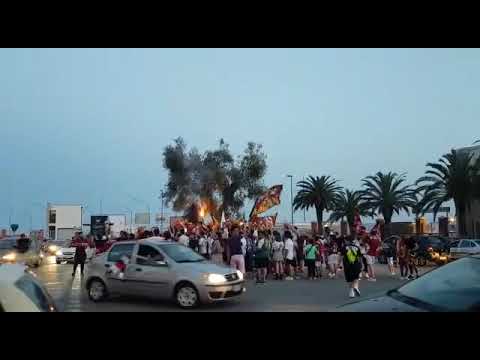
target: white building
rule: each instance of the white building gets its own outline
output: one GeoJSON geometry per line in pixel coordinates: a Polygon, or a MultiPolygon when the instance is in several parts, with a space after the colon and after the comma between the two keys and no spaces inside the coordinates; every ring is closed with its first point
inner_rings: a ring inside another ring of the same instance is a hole
{"type": "Polygon", "coordinates": [[[48,204],[47,209],[47,220],[48,238],[52,240],[70,240],[76,231],[81,231],[82,227],[82,213],[83,209],[81,205],[60,205],[48,204]]]}

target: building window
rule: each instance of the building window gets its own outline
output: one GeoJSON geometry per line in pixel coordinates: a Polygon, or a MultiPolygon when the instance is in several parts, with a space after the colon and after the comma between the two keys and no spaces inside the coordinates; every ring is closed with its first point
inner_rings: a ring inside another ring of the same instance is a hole
{"type": "Polygon", "coordinates": [[[56,239],[55,228],[54,226],[49,226],[49,239],[54,240],[56,239]]]}
{"type": "Polygon", "coordinates": [[[53,223],[52,224],[56,223],[56,210],[49,210],[49,223],[53,223]]]}

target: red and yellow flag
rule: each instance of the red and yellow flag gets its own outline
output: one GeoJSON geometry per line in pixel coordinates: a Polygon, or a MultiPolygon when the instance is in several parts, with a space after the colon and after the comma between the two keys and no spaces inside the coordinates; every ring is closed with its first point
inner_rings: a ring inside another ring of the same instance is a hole
{"type": "Polygon", "coordinates": [[[260,214],[263,213],[273,207],[280,204],[280,198],[281,192],[283,188],[283,185],[276,185],[271,187],[268,191],[260,196],[256,201],[254,205],[250,214],[250,220],[256,217],[260,214]]]}

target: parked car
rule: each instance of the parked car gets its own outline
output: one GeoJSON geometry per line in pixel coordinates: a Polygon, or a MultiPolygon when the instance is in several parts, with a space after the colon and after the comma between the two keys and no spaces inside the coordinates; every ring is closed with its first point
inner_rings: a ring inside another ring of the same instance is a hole
{"type": "Polygon", "coordinates": [[[418,245],[416,252],[416,261],[418,266],[425,266],[429,261],[434,263],[438,265],[442,265],[447,263],[449,259],[449,253],[450,241],[446,238],[440,236],[432,235],[421,235],[419,236],[413,237],[418,245]]]}
{"type": "Polygon", "coordinates": [[[0,267],[0,312],[53,312],[57,311],[55,304],[45,288],[26,267],[18,264],[2,264],[0,267]]]}
{"type": "MultiPolygon", "coordinates": [[[[62,262],[73,263],[74,261],[74,257],[76,248],[70,246],[71,241],[65,241],[63,242],[57,243],[58,249],[55,254],[56,258],[56,263],[59,264],[64,263],[62,262]]],[[[87,258],[86,261],[90,261],[95,254],[95,249],[88,247],[86,251],[87,258]]]]}
{"type": "Polygon", "coordinates": [[[1,239],[0,240],[0,264],[5,263],[16,264],[14,263],[24,264],[31,267],[37,267],[41,265],[44,255],[40,248],[38,241],[26,238],[24,243],[20,244],[21,238],[17,236],[11,236],[1,239]]]}
{"type": "Polygon", "coordinates": [[[337,308],[338,311],[353,312],[408,312],[431,311],[469,311],[476,312],[480,311],[480,255],[473,255],[459,260],[433,270],[406,284],[390,291],[383,295],[347,304],[337,308]]]}
{"type": "Polygon", "coordinates": [[[86,280],[85,284],[89,298],[93,301],[100,301],[113,294],[130,295],[162,299],[173,299],[181,308],[192,308],[203,303],[212,303],[237,297],[245,292],[243,274],[228,267],[211,263],[189,248],[175,242],[163,240],[159,238],[151,238],[138,241],[124,241],[115,243],[106,253],[94,257],[87,268],[86,280]],[[115,271],[117,262],[126,256],[130,259],[123,273],[123,278],[115,271]]]}
{"type": "Polygon", "coordinates": [[[464,256],[476,254],[480,254],[480,240],[470,239],[462,239],[457,242],[456,246],[451,245],[450,250],[450,257],[454,260],[464,256]]]}

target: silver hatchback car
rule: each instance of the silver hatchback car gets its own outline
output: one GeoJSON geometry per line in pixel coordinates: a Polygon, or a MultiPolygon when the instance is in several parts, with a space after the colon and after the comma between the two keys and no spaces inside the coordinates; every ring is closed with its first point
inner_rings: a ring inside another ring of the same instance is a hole
{"type": "Polygon", "coordinates": [[[89,298],[93,301],[100,301],[112,294],[141,296],[153,298],[174,299],[181,308],[192,308],[202,303],[209,303],[226,300],[239,296],[245,291],[243,274],[228,267],[213,264],[189,248],[175,242],[162,240],[161,238],[150,238],[138,241],[124,241],[115,243],[106,253],[93,258],[87,267],[85,284],[89,298]],[[117,273],[114,267],[116,263],[126,257],[130,258],[122,274],[117,273]]]}

